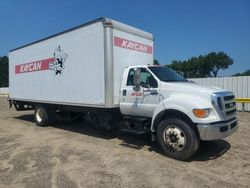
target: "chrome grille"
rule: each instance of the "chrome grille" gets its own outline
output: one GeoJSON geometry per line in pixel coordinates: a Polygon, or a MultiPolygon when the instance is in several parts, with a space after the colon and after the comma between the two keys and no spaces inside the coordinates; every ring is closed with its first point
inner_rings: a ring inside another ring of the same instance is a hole
{"type": "Polygon", "coordinates": [[[236,107],[235,96],[233,95],[228,95],[230,96],[225,96],[223,97],[224,101],[224,107],[226,116],[230,116],[234,114],[236,111],[236,107]]]}
{"type": "Polygon", "coordinates": [[[216,110],[218,112],[222,119],[226,120],[236,116],[236,106],[235,97],[232,92],[217,92],[212,95],[212,103],[216,110]]]}

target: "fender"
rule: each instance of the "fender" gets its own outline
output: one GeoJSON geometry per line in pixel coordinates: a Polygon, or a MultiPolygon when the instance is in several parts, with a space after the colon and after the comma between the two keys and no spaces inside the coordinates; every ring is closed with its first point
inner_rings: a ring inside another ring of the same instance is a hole
{"type": "Polygon", "coordinates": [[[156,107],[154,111],[151,123],[151,131],[153,132],[157,131],[155,129],[155,124],[158,123],[154,121],[161,115],[165,112],[168,111],[176,112],[176,116],[182,115],[189,119],[190,120],[194,123],[198,123],[215,122],[220,120],[217,114],[216,115],[217,112],[213,110],[213,107],[211,102],[210,101],[200,97],[188,94],[173,94],[166,98],[159,103],[156,107]],[[201,119],[195,117],[191,110],[195,108],[210,108],[211,110],[209,117],[201,119]]]}

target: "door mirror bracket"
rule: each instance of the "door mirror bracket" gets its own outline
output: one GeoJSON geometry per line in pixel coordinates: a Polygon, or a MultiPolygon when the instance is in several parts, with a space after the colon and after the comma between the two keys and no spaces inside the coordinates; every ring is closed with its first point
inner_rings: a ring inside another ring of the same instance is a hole
{"type": "Polygon", "coordinates": [[[141,68],[137,68],[133,71],[136,71],[134,72],[133,81],[133,90],[137,92],[138,91],[140,91],[140,79],[141,81],[140,74],[141,76],[140,72],[141,74],[140,69],[141,68]]]}

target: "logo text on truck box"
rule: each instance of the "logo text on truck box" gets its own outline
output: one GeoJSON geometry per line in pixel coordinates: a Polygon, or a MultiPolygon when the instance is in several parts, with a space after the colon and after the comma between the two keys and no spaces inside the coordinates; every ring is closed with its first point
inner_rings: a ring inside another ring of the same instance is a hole
{"type": "Polygon", "coordinates": [[[144,44],[133,41],[132,41],[125,39],[115,36],[114,39],[114,45],[120,47],[136,51],[144,52],[145,53],[152,54],[152,46],[151,46],[144,44]]]}
{"type": "Polygon", "coordinates": [[[18,65],[15,66],[15,72],[16,74],[30,72],[40,71],[44,70],[48,70],[49,68],[49,64],[55,61],[55,59],[53,58],[49,58],[47,59],[41,60],[28,63],[24,64],[18,65]]]}
{"type": "Polygon", "coordinates": [[[32,72],[48,70],[53,70],[55,74],[55,75],[62,74],[63,70],[65,67],[65,62],[68,55],[62,51],[61,47],[59,45],[55,51],[54,50],[53,57],[45,59],[27,63],[15,66],[15,72],[16,74],[32,72]]]}

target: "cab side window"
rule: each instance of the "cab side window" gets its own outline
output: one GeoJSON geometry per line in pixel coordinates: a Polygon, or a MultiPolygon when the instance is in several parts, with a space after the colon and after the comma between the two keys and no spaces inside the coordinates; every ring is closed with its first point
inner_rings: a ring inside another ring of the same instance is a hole
{"type": "MultiPolygon", "coordinates": [[[[144,68],[141,68],[140,79],[141,79],[140,82],[142,87],[149,87],[149,86],[153,88],[157,88],[158,86],[158,84],[154,77],[144,68]]],[[[127,82],[127,86],[133,86],[133,79],[135,72],[135,70],[134,69],[130,69],[128,76],[127,82]]]]}
{"type": "Polygon", "coordinates": [[[148,72],[145,68],[141,68],[141,83],[142,87],[147,87],[149,86],[153,88],[157,88],[158,86],[158,84],[154,77],[151,75],[152,74],[148,72]]]}

